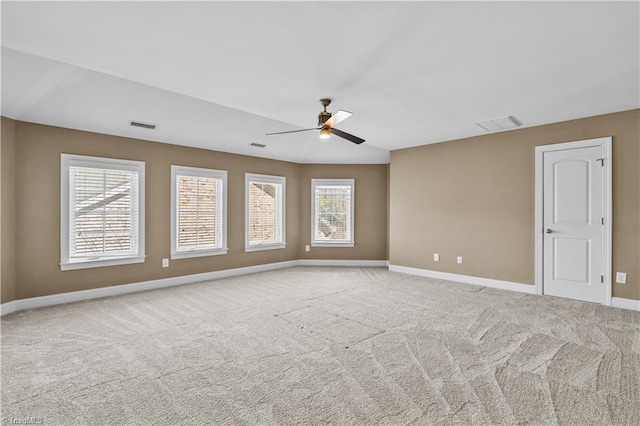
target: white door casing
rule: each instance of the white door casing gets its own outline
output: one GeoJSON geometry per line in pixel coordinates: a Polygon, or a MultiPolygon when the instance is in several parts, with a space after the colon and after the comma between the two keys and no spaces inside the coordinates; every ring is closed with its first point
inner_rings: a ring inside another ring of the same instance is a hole
{"type": "Polygon", "coordinates": [[[536,293],[611,305],[611,226],[611,162],[610,149],[611,137],[536,147],[536,293]]]}

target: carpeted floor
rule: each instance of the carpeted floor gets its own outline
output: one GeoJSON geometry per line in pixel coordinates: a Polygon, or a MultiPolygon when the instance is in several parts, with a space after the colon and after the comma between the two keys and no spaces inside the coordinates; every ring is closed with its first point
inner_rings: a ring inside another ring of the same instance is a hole
{"type": "Polygon", "coordinates": [[[535,296],[391,273],[384,268],[301,267],[12,314],[2,319],[2,416],[5,422],[28,417],[47,425],[98,424],[316,424],[566,424],[577,425],[640,424],[640,313],[556,298],[535,296]]]}

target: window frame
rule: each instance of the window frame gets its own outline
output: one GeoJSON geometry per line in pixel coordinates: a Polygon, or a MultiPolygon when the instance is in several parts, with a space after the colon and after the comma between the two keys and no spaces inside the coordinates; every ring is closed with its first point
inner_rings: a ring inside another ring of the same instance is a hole
{"type": "Polygon", "coordinates": [[[146,258],[145,245],[145,162],[141,161],[61,153],[61,159],[60,224],[60,234],[61,256],[60,265],[61,271],[65,271],[139,263],[144,263],[146,258]],[[138,173],[137,197],[138,201],[138,213],[137,217],[138,225],[138,249],[136,255],[102,258],[88,257],[84,260],[70,260],[70,212],[71,208],[70,167],[78,167],[126,171],[138,173]]]}
{"type": "Polygon", "coordinates": [[[250,252],[266,250],[281,249],[286,247],[286,177],[280,176],[267,175],[250,173],[245,173],[245,252],[250,252]],[[280,237],[279,241],[271,243],[250,244],[249,238],[250,232],[250,191],[249,189],[251,182],[278,184],[282,185],[280,201],[277,198],[276,202],[281,204],[280,214],[276,219],[277,227],[280,237]]]}
{"type": "Polygon", "coordinates": [[[355,247],[355,179],[311,179],[311,239],[310,245],[313,247],[355,247]],[[325,240],[316,240],[317,232],[316,201],[315,190],[317,186],[332,186],[331,185],[350,186],[350,217],[349,215],[350,236],[350,240],[337,240],[333,241],[325,240]]]}
{"type": "Polygon", "coordinates": [[[172,260],[210,256],[223,255],[228,253],[227,238],[227,171],[214,169],[175,165],[171,165],[171,194],[170,201],[171,205],[170,214],[170,257],[172,260]],[[222,235],[222,243],[220,248],[208,249],[197,249],[178,251],[177,244],[178,215],[177,202],[177,176],[204,177],[202,178],[222,179],[222,202],[223,206],[221,231],[222,235]]]}

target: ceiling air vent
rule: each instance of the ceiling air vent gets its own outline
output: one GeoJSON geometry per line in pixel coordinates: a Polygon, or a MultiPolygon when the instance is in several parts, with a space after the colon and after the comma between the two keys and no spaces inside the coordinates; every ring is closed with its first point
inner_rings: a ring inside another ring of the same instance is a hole
{"type": "Polygon", "coordinates": [[[257,143],[253,142],[255,143],[250,143],[250,146],[261,148],[265,148],[267,146],[264,144],[257,143]]]}
{"type": "Polygon", "coordinates": [[[517,127],[521,125],[519,121],[512,116],[505,117],[474,123],[478,126],[482,128],[487,131],[494,131],[508,129],[517,127]]]}
{"type": "Polygon", "coordinates": [[[130,120],[130,125],[134,127],[138,127],[147,129],[154,130],[156,129],[157,125],[153,124],[130,120]]]}

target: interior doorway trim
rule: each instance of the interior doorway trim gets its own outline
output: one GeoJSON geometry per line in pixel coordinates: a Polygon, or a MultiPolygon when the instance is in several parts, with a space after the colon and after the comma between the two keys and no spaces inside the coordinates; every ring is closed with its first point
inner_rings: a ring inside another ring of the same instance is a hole
{"type": "Polygon", "coordinates": [[[605,220],[603,228],[603,264],[604,286],[603,305],[612,306],[612,185],[612,137],[598,138],[571,142],[537,146],[535,150],[535,258],[535,294],[543,294],[543,204],[543,156],[545,152],[592,147],[601,147],[603,156],[603,201],[605,220]]]}

